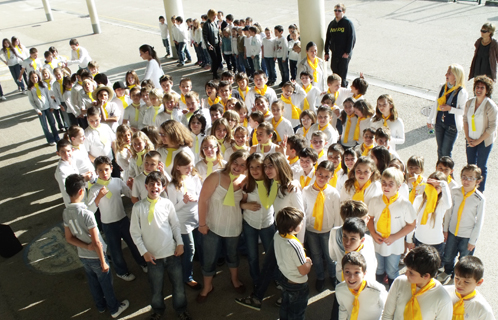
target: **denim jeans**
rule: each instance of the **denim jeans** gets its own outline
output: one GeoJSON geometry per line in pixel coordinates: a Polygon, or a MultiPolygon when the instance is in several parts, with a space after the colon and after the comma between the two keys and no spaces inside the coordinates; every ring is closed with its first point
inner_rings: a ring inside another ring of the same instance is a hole
{"type": "Polygon", "coordinates": [[[290,283],[287,278],[282,274],[279,282],[283,289],[282,294],[282,304],[281,302],[279,317],[280,315],[280,320],[305,320],[305,312],[308,304],[309,292],[309,288],[307,282],[300,284],[294,283],[290,283]]]}
{"type": "Polygon", "coordinates": [[[443,122],[438,121],[435,126],[435,132],[438,149],[437,148],[438,156],[438,160],[443,156],[447,156],[452,157],[451,153],[458,136],[458,131],[455,125],[448,125],[443,122]]]}
{"type": "Polygon", "coordinates": [[[50,110],[51,109],[47,109],[45,110],[41,110],[41,115],[38,115],[44,134],[46,139],[48,143],[57,142],[60,140],[58,133],[58,131],[55,124],[55,120],[53,114],[50,110]],[[50,132],[47,124],[47,120],[50,127],[50,132]]]}
{"type": "Polygon", "coordinates": [[[166,49],[167,56],[168,55],[170,55],[170,47],[169,40],[167,37],[166,39],[162,39],[163,44],[166,49]]]}
{"type": "Polygon", "coordinates": [[[490,144],[487,148],[484,141],[478,145],[474,147],[466,146],[467,162],[469,164],[475,164],[481,169],[483,178],[479,185],[478,190],[484,193],[487,174],[487,163],[493,144],[490,144]]]}
{"type": "Polygon", "coordinates": [[[268,251],[275,233],[275,228],[273,224],[268,227],[259,230],[252,227],[244,220],[243,223],[243,232],[245,236],[250,274],[254,284],[256,283],[260,274],[259,261],[259,252],[258,239],[260,236],[265,252],[268,251]]]}
{"type": "Polygon", "coordinates": [[[188,282],[193,281],[193,259],[195,252],[195,244],[194,237],[192,232],[186,234],[182,234],[182,240],[184,244],[184,252],[181,258],[183,274],[183,282],[187,283],[188,282]]]}
{"type": "Polygon", "coordinates": [[[140,254],[130,235],[130,222],[128,216],[119,221],[107,224],[105,223],[102,224],[103,230],[105,235],[113,265],[117,274],[120,275],[124,275],[128,273],[128,269],[121,247],[121,239],[123,239],[129,248],[135,261],[142,266],[146,265],[144,258],[140,254]]]}
{"type": "Polygon", "coordinates": [[[254,66],[254,62],[252,58],[251,57],[247,57],[247,65],[246,67],[247,71],[247,75],[250,77],[252,77],[255,71],[254,66]]]}
{"type": "Polygon", "coordinates": [[[155,264],[148,262],[148,277],[151,288],[151,293],[152,297],[151,302],[151,306],[154,312],[160,314],[164,314],[165,310],[164,295],[163,296],[164,276],[165,269],[172,285],[172,299],[173,307],[177,314],[180,314],[186,311],[187,303],[184,284],[182,280],[182,271],[181,258],[173,255],[168,257],[154,260],[155,264]]]}
{"type": "Polygon", "coordinates": [[[232,59],[232,55],[230,54],[223,54],[223,57],[227,65],[227,69],[230,71],[234,70],[233,71],[235,72],[236,68],[235,64],[237,63],[232,59]]]}
{"type": "Polygon", "coordinates": [[[473,255],[475,250],[469,251],[468,248],[469,238],[464,238],[456,236],[449,231],[448,234],[443,261],[445,272],[447,274],[452,275],[454,270],[455,259],[459,252],[459,259],[469,255],[473,255]]]}
{"type": "Polygon", "coordinates": [[[63,117],[62,110],[58,109],[54,109],[53,113],[54,117],[57,122],[59,130],[62,130],[68,127],[65,122],[65,120],[63,117]]]}
{"type": "Polygon", "coordinates": [[[398,255],[392,254],[390,256],[384,257],[377,253],[376,252],[376,256],[378,264],[376,274],[378,275],[382,275],[385,273],[387,273],[389,279],[393,280],[397,277],[399,276],[399,263],[401,256],[402,255],[398,255]]]}
{"type": "Polygon", "coordinates": [[[96,306],[99,311],[105,311],[107,305],[111,314],[117,312],[120,304],[115,297],[112,281],[112,276],[109,269],[106,273],[102,272],[100,260],[98,259],[94,259],[80,258],[87,276],[89,287],[96,306]]]}
{"type": "Polygon", "coordinates": [[[208,231],[207,235],[203,235],[203,253],[204,263],[202,266],[202,272],[204,276],[214,276],[216,269],[216,263],[218,259],[219,253],[219,249],[223,244],[226,249],[226,254],[222,252],[222,256],[225,256],[227,261],[227,266],[230,268],[237,268],[239,265],[239,258],[237,250],[238,243],[239,241],[239,237],[222,237],[218,235],[211,231],[208,231]]]}
{"type": "Polygon", "coordinates": [[[281,82],[284,83],[288,81],[289,81],[289,65],[288,60],[283,61],[282,58],[277,58],[279,68],[281,77],[281,82]]]}
{"type": "Polygon", "coordinates": [[[290,68],[289,66],[291,76],[291,80],[296,80],[297,66],[298,61],[296,60],[290,60],[289,58],[289,60],[290,68]]]}
{"type": "Polygon", "coordinates": [[[413,241],[416,247],[417,246],[425,245],[430,246],[436,249],[437,250],[441,260],[442,260],[444,256],[445,244],[444,242],[436,245],[432,245],[424,244],[417,240],[415,236],[414,235],[413,241]]]}
{"type": "Polygon", "coordinates": [[[204,53],[203,53],[201,45],[195,46],[195,44],[194,43],[194,47],[197,58],[197,63],[201,62],[202,64],[204,61],[204,53]]]}
{"type": "Polygon", "coordinates": [[[185,65],[185,59],[186,43],[184,42],[179,42],[177,48],[177,52],[179,60],[179,63],[183,65],[184,63],[185,65]]]}
{"type": "Polygon", "coordinates": [[[204,65],[209,65],[211,64],[211,60],[210,55],[207,49],[202,49],[204,56],[204,65]]]}
{"type": "Polygon", "coordinates": [[[254,72],[257,71],[262,70],[261,67],[261,60],[259,55],[255,55],[253,59],[251,56],[251,59],[253,64],[254,72]]]}
{"type": "Polygon", "coordinates": [[[237,56],[238,63],[237,64],[238,72],[246,72],[246,66],[245,68],[246,62],[244,58],[244,54],[243,53],[239,53],[237,56]]]}
{"type": "Polygon", "coordinates": [[[255,289],[253,293],[258,299],[263,300],[265,294],[268,287],[272,280],[276,279],[276,275],[278,268],[274,247],[274,242],[272,237],[269,247],[265,253],[264,261],[260,273],[260,275],[255,285],[255,289]]]}
{"type": "Polygon", "coordinates": [[[264,58],[265,64],[266,62],[267,74],[270,82],[275,82],[277,77],[276,73],[275,64],[274,58],[264,58]]]}
{"type": "Polygon", "coordinates": [[[329,251],[329,244],[330,232],[322,233],[317,233],[309,231],[306,231],[306,242],[310,250],[310,255],[313,262],[313,266],[316,274],[317,280],[325,280],[324,260],[325,260],[330,278],[335,278],[336,269],[335,266],[335,262],[330,258],[329,251]]]}
{"type": "Polygon", "coordinates": [[[22,80],[20,81],[18,81],[21,70],[21,66],[18,64],[17,64],[13,66],[9,66],[9,69],[14,80],[18,88],[21,88],[23,91],[26,88],[22,80]]]}

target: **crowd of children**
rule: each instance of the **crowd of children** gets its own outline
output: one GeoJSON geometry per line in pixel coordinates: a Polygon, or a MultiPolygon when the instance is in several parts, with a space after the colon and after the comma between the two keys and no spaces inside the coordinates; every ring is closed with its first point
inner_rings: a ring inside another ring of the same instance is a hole
{"type": "MultiPolygon", "coordinates": [[[[39,61],[35,47],[19,72],[13,71],[23,91],[22,75],[27,74],[28,99],[39,114],[48,143],[56,143],[60,159],[55,174],[65,206],[63,217],[67,242],[77,246],[98,312],[110,311],[114,319],[130,306],[128,300],[118,302],[113,291],[110,266],[122,280],[133,281],[121,248],[121,239],[125,241],[136,263],[147,273],[151,289],[152,320],[161,318],[164,313],[163,284],[165,271],[171,282],[173,307],[180,319],[190,319],[184,287],[199,291],[196,301],[204,304],[212,292],[217,259],[226,260],[234,290],[241,295],[246,288],[238,278],[239,246],[246,247],[253,293],[235,302],[259,311],[267,289],[275,281],[281,289],[280,319],[304,319],[309,296],[308,273],[313,269],[316,274],[315,290],[335,289],[331,319],[494,319],[491,308],[475,288],[483,283],[483,262],[473,256],[484,218],[485,196],[478,189],[482,176],[481,168],[471,164],[464,166],[459,175],[453,173],[455,162],[448,156],[441,157],[433,170],[428,170],[421,155],[415,155],[402,162],[395,147],[405,141],[404,126],[391,95],[380,95],[373,107],[366,98],[368,84],[362,75],[347,88],[340,88],[342,80],[336,73],[328,77],[324,88],[314,85],[312,72],[295,73],[300,50],[299,31],[293,24],[286,40],[282,26],[264,29],[250,18],[237,20],[218,12],[218,24],[222,34],[222,52],[228,70],[221,75],[221,81],[207,81],[204,93],[193,92],[191,78],[181,77],[177,94],[172,76],[153,74],[142,83],[133,69],[110,87],[106,77],[76,39],[71,39],[72,59],[64,62],[52,46],[45,54],[45,62],[39,61]],[[202,268],[203,284],[193,272],[193,256],[197,254],[202,268]],[[122,195],[132,198],[133,208],[130,218],[125,213],[122,195]],[[282,93],[279,97],[271,86],[277,82],[276,65],[280,68],[282,93]],[[266,252],[261,269],[258,239],[266,252]],[[78,64],[80,68],[74,75],[67,74],[70,64],[78,64]],[[67,133],[60,140],[55,122],[67,133]],[[406,274],[399,276],[400,265],[405,263],[406,274]],[[454,286],[442,286],[454,278],[454,286]]],[[[193,43],[200,67],[210,65],[198,19],[172,17],[177,29],[171,37],[182,65],[190,60],[186,46],[193,43]]],[[[157,60],[157,52],[146,44],[139,49],[144,60],[157,60]]],[[[164,17],[160,17],[161,33],[168,57],[170,41],[164,17]]],[[[14,46],[5,38],[4,48],[14,46]]]]}

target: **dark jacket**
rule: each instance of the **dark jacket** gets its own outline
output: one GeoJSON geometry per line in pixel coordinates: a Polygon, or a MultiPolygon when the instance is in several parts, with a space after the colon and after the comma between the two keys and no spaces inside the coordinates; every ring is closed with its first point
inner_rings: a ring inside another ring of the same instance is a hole
{"type": "MultiPolygon", "coordinates": [[[[492,80],[496,82],[496,77],[498,57],[498,41],[494,39],[491,39],[491,41],[489,51],[489,60],[491,72],[492,80]]],[[[473,77],[474,79],[475,66],[477,55],[482,38],[479,38],[475,43],[475,51],[473,59],[471,65],[469,76],[470,81],[473,77]]]]}
{"type": "Polygon", "coordinates": [[[202,32],[203,32],[203,38],[208,49],[210,45],[214,47],[219,45],[221,40],[220,35],[219,29],[218,28],[217,23],[210,22],[212,21],[208,19],[204,25],[202,32]]]}
{"type": "Polygon", "coordinates": [[[354,26],[352,22],[344,16],[338,23],[335,18],[332,20],[327,28],[327,31],[325,43],[325,54],[329,54],[329,50],[331,50],[333,55],[337,55],[341,56],[345,53],[351,55],[355,44],[356,38],[354,26]]]}

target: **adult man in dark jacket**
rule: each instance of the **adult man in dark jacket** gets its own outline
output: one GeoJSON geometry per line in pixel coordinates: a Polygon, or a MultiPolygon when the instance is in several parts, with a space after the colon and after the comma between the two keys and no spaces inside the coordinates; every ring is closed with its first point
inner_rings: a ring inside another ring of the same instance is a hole
{"type": "Polygon", "coordinates": [[[346,79],[347,75],[348,67],[352,54],[356,39],[354,26],[352,22],[348,19],[345,16],[346,9],[344,4],[337,4],[334,9],[335,19],[331,21],[327,29],[327,33],[325,43],[325,60],[328,61],[329,57],[329,48],[332,52],[331,67],[333,73],[335,73],[341,76],[342,80],[341,87],[347,87],[348,83],[346,79]]]}
{"type": "Polygon", "coordinates": [[[208,12],[208,19],[206,22],[202,31],[203,35],[203,39],[205,43],[209,53],[212,61],[211,66],[211,71],[213,74],[213,79],[219,79],[218,73],[217,73],[222,61],[221,50],[220,46],[221,40],[220,34],[216,20],[217,12],[211,8],[208,12]]]}

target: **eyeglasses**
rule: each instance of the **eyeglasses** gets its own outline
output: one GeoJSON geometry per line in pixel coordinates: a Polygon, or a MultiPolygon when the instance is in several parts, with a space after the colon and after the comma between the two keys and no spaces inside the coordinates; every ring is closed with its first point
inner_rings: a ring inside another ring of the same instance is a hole
{"type": "Polygon", "coordinates": [[[464,176],[460,177],[463,179],[461,180],[470,181],[475,181],[478,179],[474,177],[464,176]]]}
{"type": "Polygon", "coordinates": [[[481,29],[480,32],[483,33],[488,33],[489,31],[490,30],[481,29]]]}
{"type": "Polygon", "coordinates": [[[201,149],[205,150],[214,150],[218,148],[217,146],[206,146],[201,149]]]}
{"type": "Polygon", "coordinates": [[[342,12],[342,10],[335,9],[334,12],[342,12]]]}

